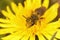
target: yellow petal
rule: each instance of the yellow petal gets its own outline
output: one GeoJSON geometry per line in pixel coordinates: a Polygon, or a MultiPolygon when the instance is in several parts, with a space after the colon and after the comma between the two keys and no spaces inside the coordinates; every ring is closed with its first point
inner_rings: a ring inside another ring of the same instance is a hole
{"type": "Polygon", "coordinates": [[[32,0],[32,6],[34,11],[36,8],[40,8],[41,6],[41,0],[32,0]]]}
{"type": "Polygon", "coordinates": [[[8,5],[7,7],[7,11],[9,15],[11,18],[10,19],[14,19],[15,16],[10,9],[8,5]],[[14,18],[12,18],[12,17],[13,17],[14,18]]]}
{"type": "Polygon", "coordinates": [[[56,3],[48,9],[44,14],[43,17],[46,19],[44,21],[47,23],[51,21],[55,18],[57,17],[58,11],[58,7],[59,7],[58,3],[56,3]]]}
{"type": "Polygon", "coordinates": [[[5,23],[9,23],[11,22],[7,19],[4,19],[0,18],[0,22],[5,23]]]}
{"type": "Polygon", "coordinates": [[[51,39],[52,36],[48,34],[48,32],[45,31],[42,33],[42,36],[44,37],[44,39],[51,39]],[[46,38],[45,38],[46,37],[46,38]]]}
{"type": "Polygon", "coordinates": [[[40,40],[45,40],[41,33],[38,32],[37,35],[39,39],[40,40]]]}
{"type": "Polygon", "coordinates": [[[35,10],[37,8],[41,7],[41,0],[26,0],[24,4],[25,4],[25,8],[29,10],[35,10]]]}
{"type": "Polygon", "coordinates": [[[0,26],[3,27],[17,27],[17,25],[15,24],[9,24],[11,23],[6,24],[8,23],[4,24],[0,23],[0,26]]]}
{"type": "Polygon", "coordinates": [[[24,36],[24,35],[28,34],[24,31],[25,32],[21,31],[23,32],[15,31],[17,32],[13,33],[10,35],[3,38],[1,39],[6,40],[13,40],[17,39],[18,40],[23,38],[24,36]]]}
{"type": "Polygon", "coordinates": [[[31,10],[32,8],[32,0],[26,0],[24,3],[26,9],[31,10]]]}
{"type": "Polygon", "coordinates": [[[29,33],[28,35],[22,36],[24,37],[20,39],[22,40],[26,40],[30,39],[29,33]]]}
{"type": "Polygon", "coordinates": [[[3,29],[0,29],[0,34],[12,33],[15,31],[17,31],[16,28],[10,28],[12,27],[9,28],[7,27],[3,29]]]}
{"type": "Polygon", "coordinates": [[[12,34],[3,38],[1,39],[6,40],[19,40],[21,38],[17,35],[12,34]]]}
{"type": "Polygon", "coordinates": [[[20,40],[20,37],[19,36],[16,36],[12,37],[13,38],[9,40],[20,40]]]}
{"type": "Polygon", "coordinates": [[[19,14],[19,10],[17,5],[13,2],[11,3],[11,7],[13,11],[16,15],[19,14]]]}
{"type": "Polygon", "coordinates": [[[13,19],[11,18],[15,16],[13,16],[6,11],[2,10],[2,14],[8,18],[11,19],[13,19]]]}
{"type": "Polygon", "coordinates": [[[56,38],[60,39],[60,30],[58,30],[56,36],[55,35],[56,38]]]}
{"type": "Polygon", "coordinates": [[[19,11],[18,15],[25,13],[24,12],[23,13],[24,9],[21,3],[18,3],[18,7],[19,11]]]}
{"type": "Polygon", "coordinates": [[[43,4],[41,5],[43,6],[47,8],[48,8],[49,4],[49,0],[44,0],[43,4]]]}
{"type": "Polygon", "coordinates": [[[30,36],[30,40],[35,40],[35,36],[31,35],[30,36]]]}
{"type": "Polygon", "coordinates": [[[32,0],[26,0],[24,3],[25,7],[24,5],[24,12],[23,13],[25,17],[31,16],[33,10],[32,7],[32,0]]]}
{"type": "Polygon", "coordinates": [[[51,34],[54,34],[60,26],[60,18],[58,21],[50,23],[46,26],[45,30],[51,34]]]}
{"type": "Polygon", "coordinates": [[[18,3],[19,14],[18,12],[17,14],[17,18],[20,18],[22,16],[23,17],[25,15],[24,8],[21,3],[18,3]]]}
{"type": "Polygon", "coordinates": [[[1,11],[3,15],[9,18],[11,17],[9,15],[8,17],[8,12],[7,12],[3,10],[1,11]]]}

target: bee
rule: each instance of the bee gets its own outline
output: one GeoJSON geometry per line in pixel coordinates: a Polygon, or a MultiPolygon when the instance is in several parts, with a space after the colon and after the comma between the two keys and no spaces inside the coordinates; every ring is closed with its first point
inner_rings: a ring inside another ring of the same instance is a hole
{"type": "Polygon", "coordinates": [[[43,19],[44,18],[40,18],[44,13],[46,10],[46,8],[44,7],[39,7],[41,8],[37,8],[31,15],[31,16],[26,18],[25,16],[26,20],[27,26],[30,27],[36,24],[39,19],[43,19]]]}

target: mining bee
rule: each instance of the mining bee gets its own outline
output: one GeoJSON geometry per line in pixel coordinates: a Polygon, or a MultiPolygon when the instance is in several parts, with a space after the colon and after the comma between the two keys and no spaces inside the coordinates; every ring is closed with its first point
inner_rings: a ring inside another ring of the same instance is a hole
{"type": "Polygon", "coordinates": [[[30,17],[26,17],[24,16],[26,19],[27,26],[30,27],[36,24],[39,19],[43,19],[44,18],[40,18],[44,13],[46,10],[46,8],[44,7],[39,7],[41,8],[37,8],[34,12],[33,11],[30,17]]]}

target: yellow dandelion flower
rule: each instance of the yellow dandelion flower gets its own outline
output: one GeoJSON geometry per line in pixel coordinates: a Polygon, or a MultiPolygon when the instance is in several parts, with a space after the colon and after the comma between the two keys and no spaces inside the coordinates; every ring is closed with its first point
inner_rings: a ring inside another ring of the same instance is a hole
{"type": "Polygon", "coordinates": [[[43,3],[41,2],[42,0],[27,0],[24,2],[24,6],[23,7],[21,3],[18,3],[18,6],[14,2],[11,3],[11,10],[9,6],[7,6],[7,10],[6,11],[4,10],[1,11],[3,15],[6,17],[6,19],[0,18],[0,27],[1,29],[0,29],[0,34],[5,36],[2,37],[3,40],[45,40],[45,39],[50,39],[52,37],[51,35],[53,35],[57,31],[57,28],[60,26],[59,24],[60,23],[60,19],[55,22],[51,22],[53,19],[55,19],[58,13],[57,12],[58,12],[58,7],[59,7],[58,3],[56,3],[53,5],[48,9],[48,6],[49,6],[49,0],[44,0],[43,3]],[[51,34],[51,35],[48,35],[51,34]],[[48,10],[47,9],[48,9],[48,10]],[[50,22],[51,22],[51,23],[50,22]]]}

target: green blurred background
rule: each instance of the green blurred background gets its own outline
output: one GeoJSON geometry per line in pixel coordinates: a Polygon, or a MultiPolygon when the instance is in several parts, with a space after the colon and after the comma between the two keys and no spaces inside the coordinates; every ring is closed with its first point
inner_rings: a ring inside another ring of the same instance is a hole
{"type": "Polygon", "coordinates": [[[24,0],[0,0],[0,10],[5,9],[8,4],[9,6],[11,1],[12,1],[16,3],[17,4],[19,2],[23,3],[24,0]]]}
{"type": "MultiPolygon", "coordinates": [[[[23,3],[24,0],[0,0],[0,11],[1,9],[5,9],[5,8],[8,4],[9,6],[11,1],[12,1],[16,3],[17,4],[19,2],[23,3]]],[[[58,0],[50,0],[50,4],[52,4],[56,2],[58,0]]]]}

